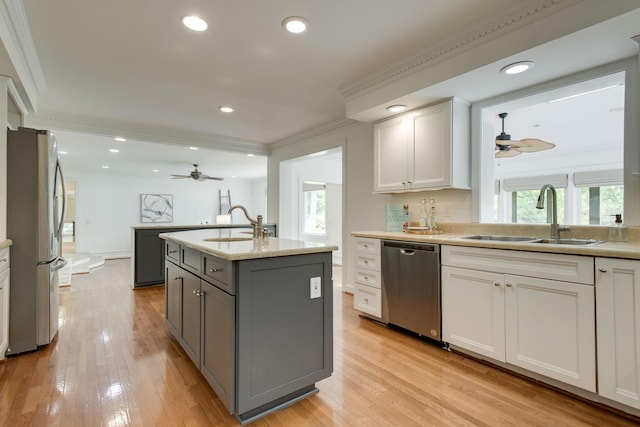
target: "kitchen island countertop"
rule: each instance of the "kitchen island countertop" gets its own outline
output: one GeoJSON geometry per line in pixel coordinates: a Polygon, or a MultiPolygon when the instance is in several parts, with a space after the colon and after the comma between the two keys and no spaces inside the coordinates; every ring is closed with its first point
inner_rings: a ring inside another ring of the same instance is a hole
{"type": "Polygon", "coordinates": [[[285,256],[329,252],[339,249],[335,246],[319,243],[271,237],[260,239],[251,238],[247,231],[206,229],[200,230],[186,231],[160,234],[160,238],[171,241],[187,247],[231,261],[285,256]],[[237,239],[245,238],[245,240],[236,240],[214,241],[207,239],[237,239]]]}

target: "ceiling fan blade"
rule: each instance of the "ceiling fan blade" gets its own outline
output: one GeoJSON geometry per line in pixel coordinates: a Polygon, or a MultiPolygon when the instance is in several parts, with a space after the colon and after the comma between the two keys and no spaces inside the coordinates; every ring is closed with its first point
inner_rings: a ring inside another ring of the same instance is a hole
{"type": "Polygon", "coordinates": [[[224,178],[218,177],[213,177],[205,175],[201,175],[200,179],[198,180],[213,180],[224,181],[224,178]]]}
{"type": "Polygon", "coordinates": [[[534,152],[546,150],[554,148],[555,144],[544,141],[539,139],[533,138],[527,138],[520,141],[524,145],[517,147],[517,150],[523,152],[534,152]]]}
{"type": "Polygon", "coordinates": [[[495,152],[495,158],[501,158],[512,157],[517,156],[521,154],[521,152],[514,149],[512,150],[499,150],[495,152]]]}
{"type": "Polygon", "coordinates": [[[519,147],[526,146],[527,144],[520,140],[496,140],[495,143],[500,146],[519,147]]]}
{"type": "Polygon", "coordinates": [[[189,175],[176,175],[172,174],[172,178],[174,179],[191,178],[191,176],[189,175]]]}

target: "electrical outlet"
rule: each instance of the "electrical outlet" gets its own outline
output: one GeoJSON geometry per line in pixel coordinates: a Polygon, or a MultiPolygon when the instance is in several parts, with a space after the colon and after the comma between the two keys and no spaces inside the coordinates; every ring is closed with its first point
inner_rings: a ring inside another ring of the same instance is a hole
{"type": "Polygon", "coordinates": [[[321,287],[321,277],[312,277],[310,280],[310,299],[314,299],[319,298],[322,296],[321,287]]]}

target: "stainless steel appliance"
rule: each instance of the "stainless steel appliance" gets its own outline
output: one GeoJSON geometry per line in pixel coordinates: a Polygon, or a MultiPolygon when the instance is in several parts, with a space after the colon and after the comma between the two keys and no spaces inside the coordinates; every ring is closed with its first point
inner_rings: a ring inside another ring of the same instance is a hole
{"type": "Polygon", "coordinates": [[[436,244],[428,244],[385,240],[382,244],[381,262],[383,301],[383,305],[386,309],[385,319],[389,323],[439,341],[441,340],[441,296],[440,273],[440,246],[436,244]]]}
{"type": "Polygon", "coordinates": [[[39,346],[50,343],[58,330],[58,284],[56,271],[65,266],[66,262],[61,256],[61,240],[66,198],[62,173],[57,156],[57,144],[50,131],[20,128],[16,131],[8,130],[7,139],[7,235],[13,242],[11,250],[11,276],[9,342],[8,355],[34,350],[39,346]]]}

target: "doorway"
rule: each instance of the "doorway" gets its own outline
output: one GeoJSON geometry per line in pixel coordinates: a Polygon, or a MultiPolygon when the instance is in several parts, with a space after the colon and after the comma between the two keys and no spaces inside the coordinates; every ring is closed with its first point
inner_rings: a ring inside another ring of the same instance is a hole
{"type": "Polygon", "coordinates": [[[76,251],[76,190],[77,185],[75,181],[71,180],[66,180],[65,185],[66,195],[67,199],[66,204],[66,210],[63,224],[62,239],[62,254],[65,255],[74,254],[76,251]]]}
{"type": "Polygon", "coordinates": [[[342,265],[342,214],[343,210],[342,167],[342,147],[329,149],[288,160],[280,163],[280,177],[279,236],[285,238],[323,243],[330,245],[337,245],[340,249],[333,252],[333,264],[342,265]]]}

